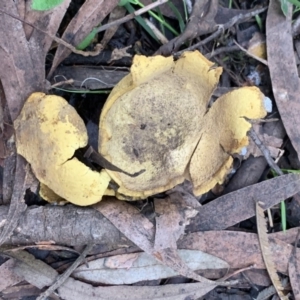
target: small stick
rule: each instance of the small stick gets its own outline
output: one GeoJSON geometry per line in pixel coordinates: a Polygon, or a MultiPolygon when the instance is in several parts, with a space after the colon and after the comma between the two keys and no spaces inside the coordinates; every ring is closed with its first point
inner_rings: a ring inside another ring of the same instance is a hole
{"type": "Polygon", "coordinates": [[[165,44],[169,42],[168,40],[156,26],[148,19],[147,18],[143,18],[146,23],[153,32],[154,34],[161,43],[161,44],[165,44]]]}
{"type": "Polygon", "coordinates": [[[248,134],[260,150],[266,159],[269,166],[279,175],[284,175],[283,171],[281,170],[271,157],[269,149],[265,146],[259,138],[254,129],[252,127],[248,133],[248,134]]]}
{"type": "Polygon", "coordinates": [[[227,46],[216,49],[212,51],[212,52],[205,55],[206,58],[211,59],[211,58],[220,54],[225,53],[236,51],[238,51],[240,48],[238,46],[234,45],[232,46],[227,46]]]}
{"type": "Polygon", "coordinates": [[[267,66],[268,66],[268,64],[267,60],[261,58],[257,56],[250,53],[250,52],[240,45],[234,40],[232,41],[243,51],[249,56],[257,60],[263,64],[267,66]]]}
{"type": "Polygon", "coordinates": [[[56,83],[52,85],[51,84],[51,89],[53,89],[53,88],[61,86],[66,84],[70,84],[70,85],[74,83],[74,80],[72,79],[68,79],[70,80],[61,81],[56,83]]]}
{"type": "Polygon", "coordinates": [[[85,259],[85,258],[89,252],[92,248],[94,244],[92,243],[88,244],[82,253],[70,267],[62,274],[56,277],[55,282],[44,292],[36,299],[38,300],[45,300],[58,288],[68,279],[71,274],[85,259]]]}
{"type": "Polygon", "coordinates": [[[97,29],[97,33],[104,31],[113,26],[119,25],[124,23],[150,10],[167,2],[169,1],[167,0],[159,0],[146,6],[124,17],[115,21],[109,23],[102,26],[97,29]]]}
{"type": "Polygon", "coordinates": [[[174,55],[179,56],[185,52],[186,51],[192,51],[198,49],[199,47],[204,45],[210,41],[216,38],[220,35],[227,29],[231,27],[236,23],[242,20],[250,18],[264,11],[268,8],[266,7],[258,9],[257,9],[245,14],[240,14],[236,16],[231,19],[226,23],[222,25],[216,25],[217,30],[215,32],[205,39],[196,44],[181,51],[174,53],[174,55]]]}

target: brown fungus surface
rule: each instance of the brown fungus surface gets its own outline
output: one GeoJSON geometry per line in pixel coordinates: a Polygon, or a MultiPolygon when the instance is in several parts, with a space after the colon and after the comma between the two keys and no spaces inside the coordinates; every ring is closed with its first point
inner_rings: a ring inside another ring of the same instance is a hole
{"type": "Polygon", "coordinates": [[[33,93],[27,100],[19,116],[14,123],[16,134],[17,152],[24,157],[30,164],[34,173],[41,183],[41,194],[47,200],[53,201],[61,198],[78,205],[89,205],[100,201],[107,187],[111,177],[103,169],[100,173],[92,170],[74,157],[74,152],[79,148],[86,146],[88,138],[84,123],[73,107],[69,105],[65,99],[57,96],[48,96],[42,93],[33,93]]]}
{"type": "Polygon", "coordinates": [[[237,153],[248,144],[247,132],[252,125],[245,119],[263,118],[266,114],[263,104],[264,95],[257,88],[249,87],[238,89],[221,97],[208,110],[208,105],[212,93],[218,83],[222,68],[213,68],[213,63],[209,61],[197,51],[184,53],[178,60],[174,61],[172,57],[167,58],[160,56],[151,57],[135,56],[130,74],[123,79],[112,91],[103,109],[100,119],[99,142],[99,151],[105,158],[118,167],[130,173],[135,173],[145,168],[144,173],[134,178],[118,172],[107,171],[115,182],[119,185],[118,193],[128,196],[143,198],[169,189],[187,179],[193,182],[195,195],[206,192],[216,184],[222,182],[231,166],[232,160],[231,154],[237,153]]]}

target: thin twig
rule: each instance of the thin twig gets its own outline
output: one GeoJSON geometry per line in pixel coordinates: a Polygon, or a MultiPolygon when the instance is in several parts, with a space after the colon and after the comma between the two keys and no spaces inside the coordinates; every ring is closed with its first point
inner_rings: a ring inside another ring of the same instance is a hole
{"type": "Polygon", "coordinates": [[[88,245],[87,245],[83,252],[82,253],[70,267],[62,274],[58,276],[57,277],[54,283],[44,292],[36,299],[38,300],[45,300],[58,288],[68,279],[71,274],[84,260],[86,256],[92,248],[94,244],[92,243],[88,245]]]}
{"type": "Polygon", "coordinates": [[[264,156],[269,166],[279,175],[284,175],[283,171],[281,170],[271,157],[269,149],[265,146],[259,138],[254,129],[252,128],[251,128],[248,134],[260,150],[264,156]]]}
{"type": "Polygon", "coordinates": [[[98,28],[96,32],[98,33],[108,29],[109,28],[113,26],[119,25],[124,23],[150,10],[167,2],[169,1],[167,0],[159,0],[146,6],[126,16],[122,18],[104,25],[98,28]]]}
{"type": "Polygon", "coordinates": [[[217,30],[215,32],[205,39],[196,44],[181,51],[176,52],[174,55],[179,56],[186,51],[192,51],[198,49],[199,47],[204,45],[210,41],[216,38],[220,35],[227,29],[231,27],[238,22],[252,17],[255,16],[260,13],[264,12],[267,8],[268,7],[264,7],[264,8],[257,9],[245,14],[240,14],[236,16],[231,19],[226,23],[221,25],[216,25],[217,30]]]}
{"type": "Polygon", "coordinates": [[[232,46],[227,46],[218,48],[212,51],[212,52],[205,55],[206,58],[211,59],[211,58],[220,54],[225,53],[236,51],[238,51],[241,49],[238,46],[234,45],[232,46]]]}
{"type": "Polygon", "coordinates": [[[69,84],[70,85],[74,83],[74,80],[73,79],[69,79],[67,80],[58,82],[52,85],[51,84],[51,89],[55,88],[60,86],[69,84]]]}
{"type": "Polygon", "coordinates": [[[81,55],[86,57],[87,56],[95,56],[99,54],[102,50],[103,48],[101,44],[96,44],[95,49],[94,51],[84,51],[78,50],[73,46],[62,39],[55,36],[37,27],[31,23],[28,22],[20,18],[19,17],[1,9],[0,8],[0,12],[1,12],[17,20],[26,24],[39,31],[42,32],[51,38],[56,42],[64,46],[73,52],[73,53],[81,55]]]}
{"type": "Polygon", "coordinates": [[[267,60],[261,58],[251,53],[246,49],[240,45],[234,40],[232,41],[243,51],[249,56],[257,60],[263,64],[267,66],[268,66],[268,64],[267,60]]]}
{"type": "Polygon", "coordinates": [[[149,19],[145,18],[143,18],[145,22],[149,27],[151,29],[153,33],[156,37],[161,43],[161,44],[165,44],[169,42],[168,40],[163,34],[149,19]]]}

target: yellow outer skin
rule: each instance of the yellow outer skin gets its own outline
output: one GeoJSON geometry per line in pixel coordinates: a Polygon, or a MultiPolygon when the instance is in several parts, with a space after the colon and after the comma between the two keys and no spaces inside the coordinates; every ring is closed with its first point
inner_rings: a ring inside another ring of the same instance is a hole
{"type": "Polygon", "coordinates": [[[73,107],[68,104],[65,99],[57,96],[47,96],[43,93],[33,93],[27,100],[19,116],[14,123],[16,135],[17,152],[24,157],[31,165],[32,169],[38,180],[54,193],[46,192],[46,188],[42,190],[47,200],[55,200],[55,194],[72,203],[83,206],[93,204],[101,200],[103,195],[109,184],[110,177],[104,169],[100,173],[92,170],[75,158],[72,158],[76,149],[86,146],[88,137],[84,123],[73,107]]]}
{"type": "Polygon", "coordinates": [[[149,58],[142,56],[135,56],[130,74],[123,79],[113,90],[105,104],[100,119],[99,142],[100,140],[99,151],[106,159],[127,172],[132,173],[145,169],[146,171],[137,177],[133,178],[119,172],[107,171],[113,180],[119,185],[118,193],[128,196],[143,198],[167,190],[184,181],[187,175],[186,169],[200,137],[203,120],[211,94],[217,85],[222,68],[211,69],[213,64],[197,51],[185,53],[178,61],[173,61],[172,57],[166,58],[159,56],[149,58]]]}
{"type": "Polygon", "coordinates": [[[263,100],[264,96],[257,87],[243,87],[228,93],[220,97],[212,106],[205,117],[205,125],[202,129],[202,136],[191,160],[189,169],[191,181],[193,182],[195,195],[200,195],[210,190],[218,183],[222,183],[231,166],[233,160],[230,154],[239,153],[243,147],[247,146],[249,142],[247,134],[252,125],[244,118],[253,119],[265,117],[267,113],[263,105],[263,100]]]}

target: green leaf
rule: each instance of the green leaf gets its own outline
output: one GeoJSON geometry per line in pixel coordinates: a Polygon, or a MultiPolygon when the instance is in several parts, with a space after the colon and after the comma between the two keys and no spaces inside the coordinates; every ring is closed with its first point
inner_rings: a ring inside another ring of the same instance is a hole
{"type": "Polygon", "coordinates": [[[120,0],[118,5],[120,6],[124,6],[129,3],[130,5],[130,3],[136,5],[140,5],[141,3],[137,0],[120,0]]]}
{"type": "Polygon", "coordinates": [[[120,0],[118,4],[120,6],[124,6],[128,3],[130,3],[130,0],[120,0]]]}
{"type": "Polygon", "coordinates": [[[183,19],[179,11],[175,5],[170,1],[167,2],[167,3],[177,18],[179,23],[180,31],[183,32],[185,28],[185,24],[183,19]]]}
{"type": "Polygon", "coordinates": [[[286,231],[287,223],[286,208],[285,203],[283,200],[281,203],[281,219],[282,229],[285,233],[286,231]]]}
{"type": "Polygon", "coordinates": [[[292,4],[293,4],[297,7],[300,7],[300,1],[296,0],[286,0],[289,2],[292,4]]]}
{"type": "Polygon", "coordinates": [[[288,4],[287,0],[281,0],[281,9],[284,15],[287,16],[288,12],[288,4]]]}
{"type": "Polygon", "coordinates": [[[97,33],[97,28],[94,28],[85,38],[79,45],[77,45],[76,49],[79,50],[83,50],[90,45],[93,40],[95,37],[97,33]]]}
{"type": "MultiPolygon", "coordinates": [[[[146,23],[142,17],[140,16],[136,16],[135,19],[148,33],[150,36],[158,42],[159,42],[157,38],[151,29],[146,23]]],[[[133,13],[135,10],[133,6],[129,3],[128,3],[124,5],[127,10],[129,13],[133,13]]]]}
{"type": "Polygon", "coordinates": [[[44,11],[49,10],[61,4],[64,0],[32,0],[31,9],[40,11],[44,11]]]}

